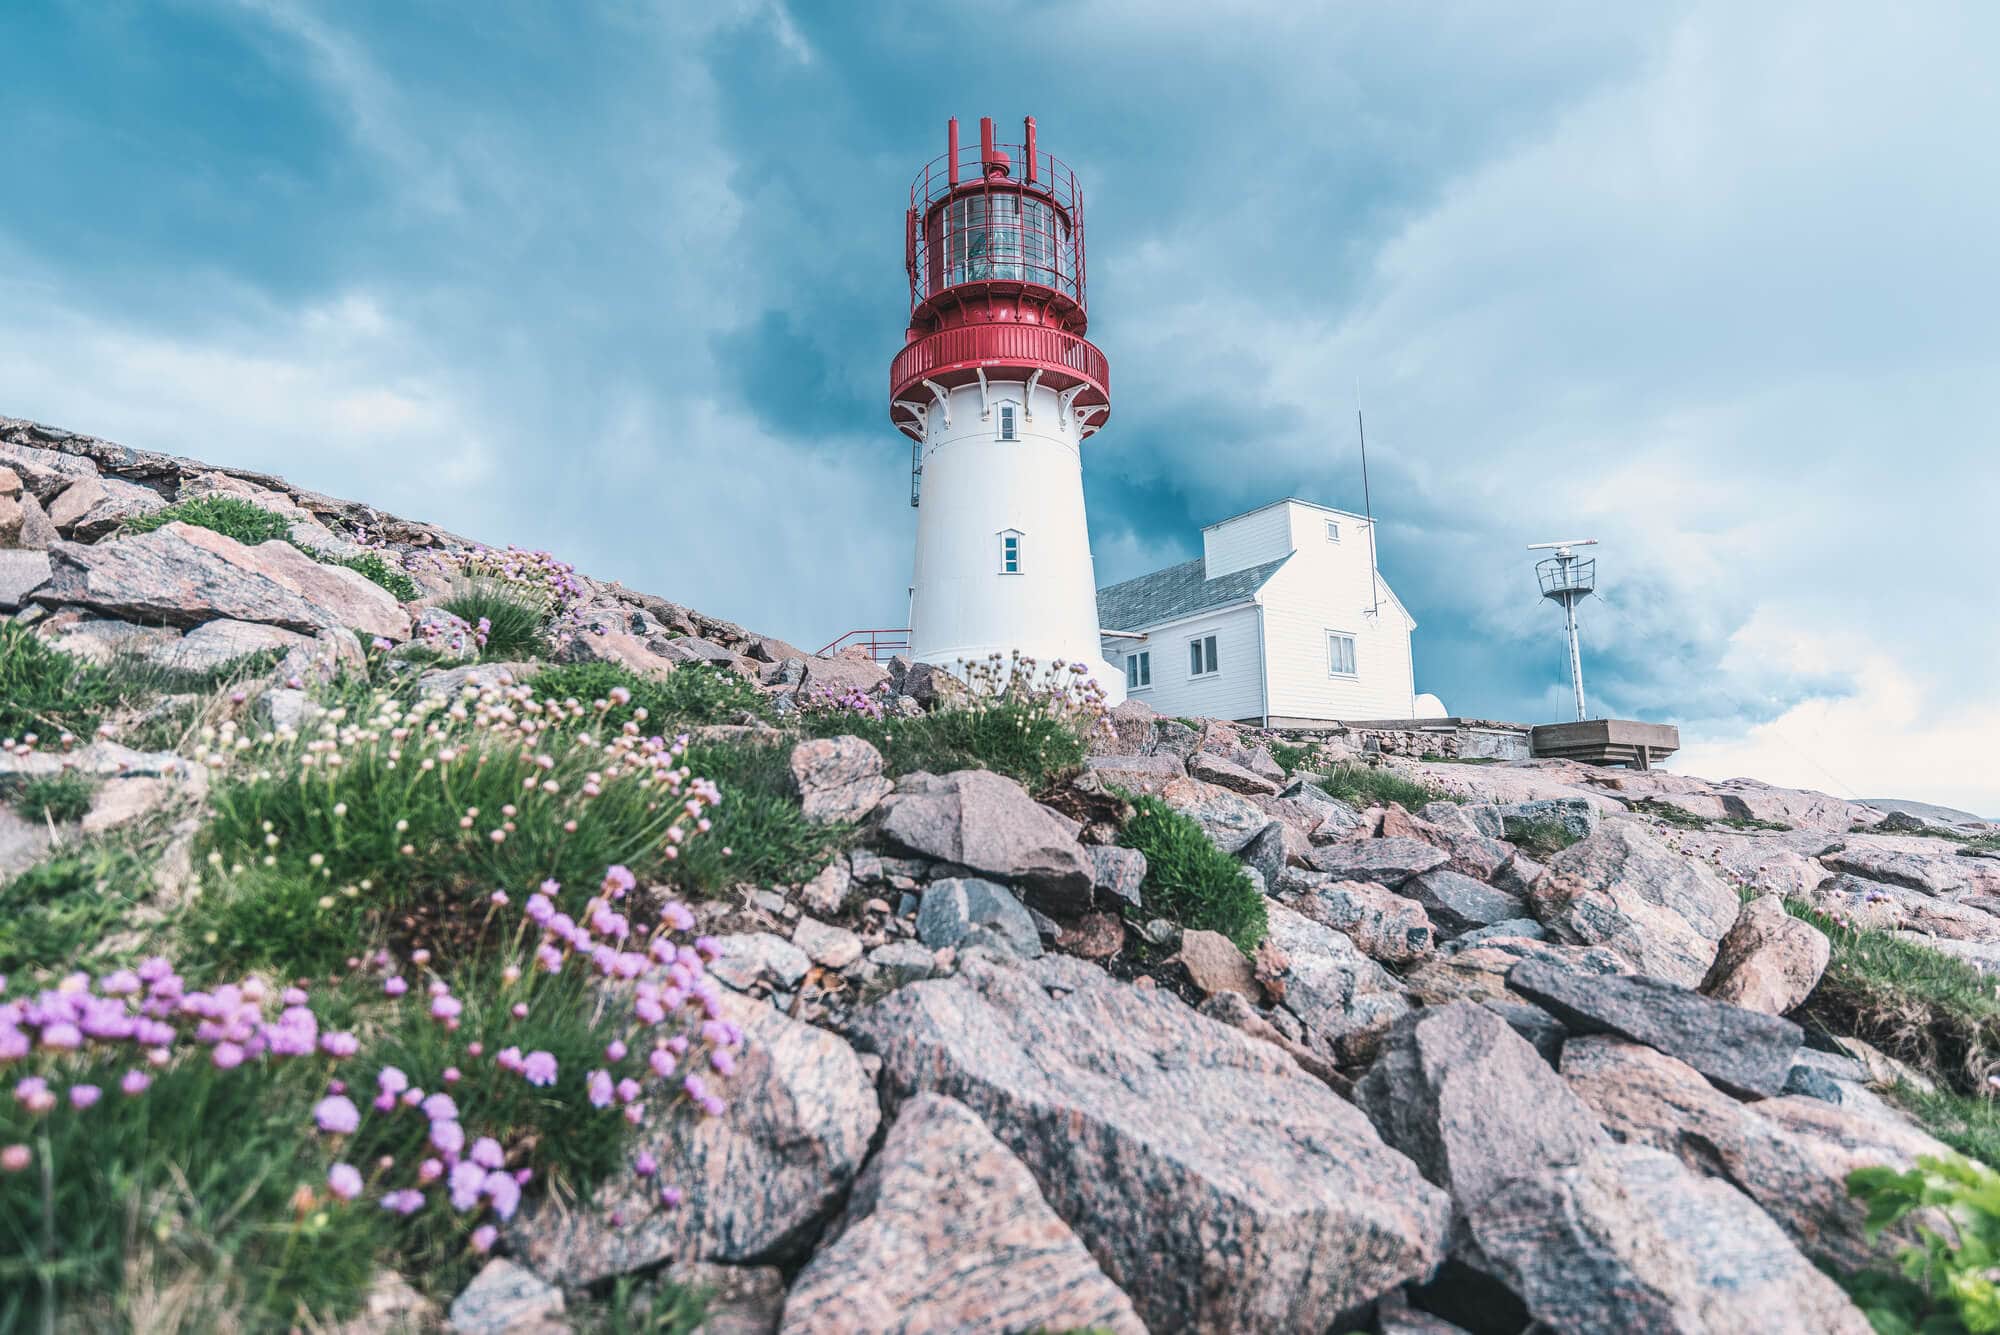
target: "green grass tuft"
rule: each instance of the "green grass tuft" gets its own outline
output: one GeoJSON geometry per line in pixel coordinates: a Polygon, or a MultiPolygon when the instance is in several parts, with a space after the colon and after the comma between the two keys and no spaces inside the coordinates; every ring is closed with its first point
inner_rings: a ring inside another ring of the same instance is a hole
{"type": "Polygon", "coordinates": [[[1678,806],[1653,798],[1640,798],[1631,803],[1632,809],[1676,828],[1699,830],[1706,830],[1711,822],[1705,818],[1686,811],[1678,806]]]}
{"type": "Polygon", "coordinates": [[[1881,931],[1845,926],[1799,901],[1787,901],[1788,911],[1825,932],[1831,944],[1830,964],[1804,1007],[1806,1017],[1829,1032],[1861,1038],[1946,1086],[1971,1095],[1985,1089],[1988,1076],[2000,1070],[2000,1001],[1994,980],[1963,961],[1881,931]]]}
{"type": "Polygon", "coordinates": [[[483,622],[487,623],[482,656],[489,661],[514,661],[542,657],[550,650],[545,632],[547,606],[496,580],[475,579],[462,581],[441,607],[476,629],[483,622]]]}
{"type": "Polygon", "coordinates": [[[1263,940],[1269,927],[1264,899],[1238,861],[1216,847],[1198,822],[1151,795],[1128,795],[1136,813],[1121,832],[1120,842],[1143,853],[1147,859],[1143,916],[1163,916],[1188,929],[1219,931],[1247,953],[1263,940]]]}
{"type": "Polygon", "coordinates": [[[1268,746],[1275,763],[1289,776],[1308,763],[1316,749],[1312,744],[1294,744],[1273,740],[1268,746]]]}
{"type": "Polygon", "coordinates": [[[13,798],[13,807],[25,818],[33,822],[52,821],[60,824],[78,821],[89,811],[96,784],[87,776],[70,771],[32,778],[22,783],[13,798]]]}
{"type": "Polygon", "coordinates": [[[730,743],[692,745],[683,760],[697,774],[714,780],[723,799],[711,812],[712,830],[687,845],[665,873],[670,881],[691,894],[712,895],[742,882],[763,885],[795,883],[812,877],[852,833],[846,826],[814,824],[806,819],[792,790],[788,765],[789,744],[730,743]]]}
{"type": "Polygon", "coordinates": [[[921,771],[937,773],[980,767],[1009,776],[1036,792],[1080,769],[1087,753],[1087,741],[1077,726],[1036,700],[1001,697],[975,697],[964,707],[943,709],[917,717],[874,717],[846,711],[808,715],[802,723],[809,737],[853,735],[866,739],[880,751],[892,776],[921,771]]]}
{"type": "Polygon", "coordinates": [[[19,738],[34,733],[47,745],[64,730],[84,738],[96,728],[104,713],[120,701],[123,691],[106,668],[55,649],[18,622],[0,622],[0,738],[19,738]]]}
{"type": "Polygon", "coordinates": [[[145,861],[136,853],[118,844],[86,844],[53,856],[0,883],[0,974],[25,975],[34,970],[60,971],[88,957],[106,934],[127,923],[132,910],[151,888],[145,861]]]}
{"type": "Polygon", "coordinates": [[[325,563],[339,565],[356,571],[392,594],[399,602],[408,603],[416,600],[422,593],[415,581],[406,573],[375,552],[368,552],[361,555],[344,558],[328,558],[315,553],[315,557],[325,563]]]}
{"type": "Polygon", "coordinates": [[[1397,803],[1409,810],[1415,810],[1433,800],[1454,800],[1449,795],[1435,791],[1385,768],[1351,763],[1336,765],[1315,781],[1329,795],[1361,808],[1382,804],[1397,803]]]}
{"type": "Polygon", "coordinates": [[[746,713],[762,719],[770,714],[769,698],[733,669],[689,662],[664,675],[640,674],[615,663],[591,662],[547,666],[538,671],[531,682],[539,698],[558,700],[573,699],[594,709],[599,700],[607,705],[601,716],[610,727],[620,727],[644,709],[646,716],[641,729],[650,734],[671,735],[673,727],[736,723],[746,713]],[[612,691],[622,687],[630,696],[623,704],[612,701],[612,691]]]}
{"type": "Polygon", "coordinates": [[[1547,858],[1568,848],[1583,838],[1562,821],[1554,819],[1541,819],[1514,824],[1507,835],[1509,841],[1539,858],[1547,858]]]}
{"type": "Polygon", "coordinates": [[[123,525],[127,533],[143,533],[156,530],[170,523],[179,522],[215,531],[247,545],[254,545],[273,540],[288,540],[291,520],[246,500],[224,495],[209,495],[174,503],[160,510],[132,518],[123,525]]]}

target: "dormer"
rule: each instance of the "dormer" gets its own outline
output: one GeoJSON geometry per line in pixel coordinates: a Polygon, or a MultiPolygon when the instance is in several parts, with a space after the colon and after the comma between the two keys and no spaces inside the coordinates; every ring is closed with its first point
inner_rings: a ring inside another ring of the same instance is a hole
{"type": "Polygon", "coordinates": [[[1213,524],[1203,530],[1204,573],[1208,580],[1272,561],[1315,544],[1322,548],[1336,544],[1344,546],[1359,542],[1366,551],[1368,519],[1361,516],[1288,497],[1213,524]]]}

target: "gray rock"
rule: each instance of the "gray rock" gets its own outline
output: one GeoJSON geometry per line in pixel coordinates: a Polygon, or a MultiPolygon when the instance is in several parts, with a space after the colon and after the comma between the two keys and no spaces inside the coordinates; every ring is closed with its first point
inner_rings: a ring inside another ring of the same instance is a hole
{"type": "Polygon", "coordinates": [[[1188,757],[1186,762],[1188,773],[1193,777],[1251,796],[1276,794],[1280,783],[1208,750],[1200,750],[1188,757]]]}
{"type": "Polygon", "coordinates": [[[166,502],[152,489],[111,477],[93,477],[78,480],[65,489],[48,506],[48,516],[60,533],[77,541],[94,542],[113,533],[127,520],[165,508],[166,502]]]}
{"type": "Polygon", "coordinates": [[[1492,887],[1446,867],[1441,867],[1412,878],[1401,888],[1401,893],[1421,904],[1441,937],[1451,937],[1527,916],[1527,904],[1522,898],[1492,887]]]}
{"type": "Polygon", "coordinates": [[[1148,870],[1145,855],[1137,850],[1111,845],[1087,845],[1086,852],[1093,866],[1093,885],[1096,902],[1102,905],[1119,905],[1135,908],[1142,906],[1142,888],[1148,870]]]}
{"type": "Polygon", "coordinates": [[[1757,1202],[1807,1254],[1846,1273],[1879,1265],[1918,1240],[1913,1220],[1871,1242],[1866,1231],[1867,1207],[1845,1189],[1850,1172],[1878,1164],[1905,1171],[1921,1156],[1948,1156],[1948,1148],[1917,1130],[1883,1123],[1822,1101],[1790,1095],[1743,1104],[1716,1089],[1691,1066],[1650,1048],[1608,1037],[1584,1037],[1566,1044],[1561,1065],[1563,1076],[1619,1141],[1645,1145],[1676,1155],[1693,1171],[1720,1178],[1757,1202]]]}
{"type": "Polygon", "coordinates": [[[923,944],[934,949],[982,944],[1007,950],[1030,959],[1043,953],[1039,934],[1027,910],[1001,885],[978,878],[952,878],[935,881],[923,891],[917,916],[917,935],[923,944]]]}
{"type": "Polygon", "coordinates": [[[1096,866],[1055,815],[1039,805],[1013,780],[984,770],[961,770],[945,776],[911,775],[877,809],[874,827],[881,840],[891,848],[967,869],[977,875],[1016,886],[1030,905],[1056,915],[1074,915],[1090,909],[1096,866]]]}
{"type": "Polygon", "coordinates": [[[854,1332],[919,1332],[1092,1330],[1146,1335],[1129,1301],[1102,1271],[1079,1239],[1046,1202],[1028,1169],[961,1102],[921,1093],[903,1103],[881,1149],[855,1184],[841,1228],[800,1272],[785,1303],[781,1335],[850,1335],[854,1332]]]}
{"type": "Polygon", "coordinates": [[[884,775],[884,759],[870,743],[856,736],[804,740],[793,747],[789,760],[790,774],[806,818],[817,823],[844,823],[862,820],[894,787],[884,775]]]}
{"type": "Polygon", "coordinates": [[[1465,813],[1480,832],[1491,837],[1513,840],[1538,825],[1555,824],[1572,840],[1582,840],[1596,832],[1601,822],[1601,812],[1585,798],[1563,798],[1559,797],[1504,804],[1466,804],[1465,813]]]}
{"type": "Polygon", "coordinates": [[[1118,984],[1090,965],[1060,956],[1010,966],[973,956],[956,978],[912,984],[860,1013],[853,1023],[860,1043],[882,1056],[885,1089],[896,1102],[927,1091],[963,1101],[1028,1167],[1052,1207],[1078,1233],[1151,1330],[1281,1332],[1325,1328],[1339,1313],[1435,1266],[1447,1224],[1448,1202],[1401,1156],[1383,1145],[1365,1118],[1276,1049],[1200,1016],[1171,996],[1118,984]]]}
{"type": "Polygon", "coordinates": [[[488,1261],[449,1307],[449,1329],[457,1335],[551,1335],[569,1329],[564,1319],[565,1301],[561,1290],[508,1259],[496,1258],[488,1261]]]}
{"type": "Polygon", "coordinates": [[[1504,1182],[1528,1170],[1578,1163],[1608,1143],[1596,1116],[1531,1045],[1494,1012],[1474,1003],[1459,1002],[1415,1011],[1392,1025],[1372,1066],[1354,1088],[1354,1099],[1388,1144],[1410,1157],[1430,1181],[1449,1192],[1460,1215],[1473,1210],[1504,1182]]]}
{"type": "Polygon", "coordinates": [[[297,650],[309,652],[313,643],[312,637],[277,627],[242,621],[219,619],[197,626],[175,641],[153,646],[143,654],[147,660],[162,666],[191,671],[212,671],[256,654],[273,653],[281,655],[297,650]]]}
{"type": "Polygon", "coordinates": [[[832,969],[843,969],[860,958],[863,952],[863,943],[855,933],[808,916],[800,918],[793,931],[792,943],[806,954],[813,963],[832,969]]]}
{"type": "Polygon", "coordinates": [[[1286,965],[1280,976],[1284,1007],[1295,1015],[1322,1048],[1349,1060],[1368,1049],[1378,1036],[1409,1009],[1409,1003],[1396,979],[1366,955],[1346,935],[1311,920],[1278,902],[1266,904],[1269,926],[1267,942],[1285,955],[1286,965]]]}
{"type": "Polygon", "coordinates": [[[1871,1326],[1832,1280],[1815,1268],[1757,1206],[1726,1183],[1696,1176],[1670,1155],[1641,1146],[1616,1146],[1581,1162],[1517,1178],[1494,1191],[1468,1217],[1481,1266],[1523,1299],[1534,1317],[1555,1332],[1634,1331],[1718,1335],[1723,1332],[1812,1332],[1816,1335],[1871,1335],[1871,1326]]]}
{"type": "Polygon", "coordinates": [[[836,857],[805,883],[800,892],[801,903],[808,911],[824,915],[834,915],[843,908],[848,898],[853,878],[847,860],[836,857]]]}
{"type": "Polygon", "coordinates": [[[918,942],[905,940],[892,942],[869,951],[866,957],[875,987],[885,991],[932,977],[936,970],[934,951],[918,942]]]}
{"type": "Polygon", "coordinates": [[[1446,942],[1441,948],[1451,953],[1479,946],[1495,939],[1503,938],[1542,941],[1547,940],[1547,930],[1530,917],[1505,920],[1467,932],[1446,942]]]}
{"type": "Polygon", "coordinates": [[[1157,724],[1154,742],[1155,753],[1171,755],[1185,762],[1201,745],[1201,733],[1176,719],[1162,719],[1157,724]]]}
{"type": "Polygon", "coordinates": [[[1720,1001],[1776,1015],[1785,1014],[1803,1002],[1817,984],[1830,959],[1830,941],[1813,925],[1788,913],[1777,896],[1764,896],[1749,902],[1719,944],[1717,955],[1700,991],[1720,1001]]]}
{"type": "Polygon", "coordinates": [[[1273,820],[1238,851],[1237,857],[1259,872],[1267,887],[1277,886],[1286,867],[1286,854],[1285,827],[1282,822],[1273,820]]]}
{"type": "Polygon", "coordinates": [[[38,600],[52,605],[81,607],[124,620],[186,626],[220,618],[263,623],[308,633],[336,622],[293,591],[262,575],[227,562],[177,532],[183,525],[170,525],[159,530],[92,546],[61,542],[50,548],[51,578],[37,593],[38,600]]]}
{"type": "Polygon", "coordinates": [[[0,440],[0,464],[17,475],[27,492],[45,505],[77,480],[98,477],[98,470],[90,460],[58,451],[0,440]]]}
{"type": "Polygon", "coordinates": [[[1538,1007],[1518,1000],[1487,999],[1478,1003],[1501,1018],[1518,1035],[1532,1046],[1547,1064],[1557,1067],[1568,1036],[1567,1031],[1552,1015],[1538,1007]]]}
{"type": "Polygon", "coordinates": [[[1386,963],[1409,964],[1430,956],[1435,944],[1435,931],[1422,905],[1377,883],[1339,880],[1328,874],[1286,868],[1279,883],[1279,899],[1303,915],[1347,936],[1368,956],[1386,963]]]}
{"type": "Polygon", "coordinates": [[[1714,960],[1716,945],[1736,919],[1741,904],[1736,892],[1708,868],[1668,847],[1637,821],[1615,821],[1550,860],[1549,875],[1537,886],[1533,900],[1535,915],[1560,939],[1580,944],[1606,946],[1630,961],[1636,971],[1691,986],[1699,985],[1714,960]]]}
{"type": "Polygon", "coordinates": [[[0,551],[0,611],[13,611],[24,605],[31,594],[49,580],[51,569],[50,559],[45,551],[7,549],[0,551]]]}
{"type": "Polygon", "coordinates": [[[1107,754],[1089,756],[1086,761],[1088,769],[1113,777],[1129,774],[1163,779],[1186,776],[1186,769],[1179,757],[1169,754],[1107,754]]]}
{"type": "Polygon", "coordinates": [[[858,1174],[881,1116],[873,1085],[852,1048],[831,1033],[788,1018],[767,1004],[724,992],[723,1015],[743,1028],[746,1040],[734,1074],[721,1086],[729,1107],[720,1118],[689,1117],[681,1109],[646,1119],[632,1148],[652,1152],[660,1166],[656,1180],[615,1172],[585,1201],[568,1210],[549,1203],[517,1218],[511,1234],[516,1249],[538,1273],[577,1288],[677,1259],[743,1264],[779,1263],[800,1256],[858,1174]],[[679,1187],[684,1199],[674,1210],[655,1209],[661,1183],[679,1187]],[[611,1227],[612,1214],[622,1215],[623,1227],[611,1227]]]}
{"type": "Polygon", "coordinates": [[[1190,778],[1176,778],[1157,785],[1157,796],[1169,806],[1195,820],[1218,848],[1227,853],[1235,854],[1269,824],[1271,817],[1264,809],[1247,797],[1216,785],[1190,778]]]}
{"type": "Polygon", "coordinates": [[[420,695],[454,701],[469,688],[481,690],[491,687],[502,687],[531,679],[537,665],[526,662],[490,662],[426,671],[418,678],[417,689],[420,695]]]}
{"type": "Polygon", "coordinates": [[[1781,1018],[1714,1001],[1690,989],[1652,977],[1589,977],[1534,959],[1515,965],[1507,977],[1508,987],[1556,1016],[1574,1034],[1609,1033],[1649,1046],[1684,1061],[1723,1088],[1745,1097],[1770,1097],[1781,1092],[1804,1033],[1799,1026],[1781,1018]]]}
{"type": "Polygon", "coordinates": [[[1449,860],[1449,854],[1427,843],[1412,838],[1392,837],[1349,841],[1324,845],[1314,850],[1307,860],[1313,869],[1329,873],[1342,880],[1371,881],[1396,889],[1415,877],[1444,866],[1449,860]]]}
{"type": "Polygon", "coordinates": [[[1279,800],[1296,804],[1315,817],[1312,827],[1307,832],[1314,842],[1324,843],[1336,840],[1359,825],[1360,816],[1353,806],[1334,797],[1308,779],[1299,777],[1279,791],[1279,800]]]}
{"type": "Polygon", "coordinates": [[[709,966],[709,972],[726,985],[739,991],[746,991],[757,986],[788,990],[796,987],[809,971],[810,961],[804,950],[774,933],[759,932],[720,937],[721,955],[709,966]]]}

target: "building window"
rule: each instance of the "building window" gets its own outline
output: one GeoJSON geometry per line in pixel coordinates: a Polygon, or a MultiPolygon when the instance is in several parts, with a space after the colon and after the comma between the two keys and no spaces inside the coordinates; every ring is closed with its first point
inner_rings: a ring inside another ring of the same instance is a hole
{"type": "Polygon", "coordinates": [[[1189,644],[1190,660],[1190,676],[1203,676],[1215,674],[1218,670],[1217,642],[1214,634],[1191,640],[1189,644]]]}
{"type": "Polygon", "coordinates": [[[1010,531],[1000,533],[1000,573],[1009,575],[1020,574],[1022,570],[1022,534],[1018,531],[1010,531]]]}
{"type": "Polygon", "coordinates": [[[1335,520],[1325,521],[1326,541],[1337,543],[1341,540],[1339,522],[1335,520]]]}
{"type": "Polygon", "coordinates": [[[1013,441],[1018,440],[1016,420],[1016,406],[1012,403],[1003,403],[998,406],[998,417],[997,438],[1002,441],[1013,441]]]}
{"type": "Polygon", "coordinates": [[[1137,690],[1150,686],[1150,653],[1145,651],[1128,654],[1125,661],[1128,690],[1137,690]]]}
{"type": "Polygon", "coordinates": [[[1329,675],[1350,677],[1357,675],[1356,658],[1356,641],[1353,635],[1329,630],[1328,635],[1329,663],[1329,675]]]}

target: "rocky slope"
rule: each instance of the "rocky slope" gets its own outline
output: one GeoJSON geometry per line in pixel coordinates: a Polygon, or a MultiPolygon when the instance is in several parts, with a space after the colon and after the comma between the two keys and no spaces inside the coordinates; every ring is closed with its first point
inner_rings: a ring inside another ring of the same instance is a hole
{"type": "MultiPolygon", "coordinates": [[[[2000,967],[2000,858],[1978,834],[1809,792],[1561,763],[1435,764],[1366,755],[1334,737],[1301,757],[1257,729],[1119,707],[1094,735],[1083,771],[1038,792],[983,768],[895,774],[862,738],[790,736],[791,713],[849,691],[896,715],[954,708],[958,691],[925,665],[818,657],[679,605],[563,571],[557,656],[663,674],[698,661],[734,669],[772,700],[770,715],[720,729],[784,745],[800,810],[856,832],[834,859],[798,883],[746,884],[701,910],[745,1045],[724,1118],[642,1128],[639,1143],[687,1193],[677,1212],[640,1216],[632,1181],[523,1210],[494,1261],[444,1310],[385,1301],[379,1322],[482,1331],[560,1329],[566,1311],[623,1275],[662,1275],[709,1289],[708,1331],[1382,1331],[1868,1331],[1835,1275],[1888,1266],[1910,1229],[1870,1236],[1846,1174],[1948,1152],[1882,1092],[1903,1068],[1864,1043],[1832,1033],[1813,1007],[1831,947],[1805,908],[1972,963],[2000,967]],[[1189,818],[1260,887],[1268,930],[1254,949],[1152,913],[1146,856],[1119,843],[1130,795],[1150,795],[1189,818]],[[1404,803],[1343,799],[1312,775],[1349,773],[1404,783],[1404,803]]],[[[241,702],[277,725],[311,716],[313,685],[370,656],[405,657],[428,691],[487,702],[537,666],[480,663],[437,613],[471,544],[442,531],[250,475],[0,418],[0,611],[67,652],[106,662],[208,667],[262,651],[274,661],[241,702]],[[285,519],[286,536],[250,545],[185,522],[131,534],[127,521],[201,495],[243,498],[285,519]],[[374,554],[412,581],[407,600],[335,560],[374,554]]],[[[115,830],[205,783],[192,755],[132,750],[109,738],[0,758],[0,780],[68,769],[102,779],[81,828],[115,830]]],[[[0,808],[0,877],[28,867],[67,831],[0,808]]]]}

